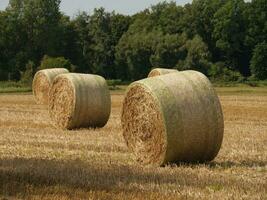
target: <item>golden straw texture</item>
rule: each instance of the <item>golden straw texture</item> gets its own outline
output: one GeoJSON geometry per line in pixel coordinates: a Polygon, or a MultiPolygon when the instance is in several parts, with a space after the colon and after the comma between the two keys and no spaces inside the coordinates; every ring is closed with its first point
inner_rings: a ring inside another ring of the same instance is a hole
{"type": "Polygon", "coordinates": [[[57,76],[53,83],[49,96],[49,110],[51,118],[55,125],[63,129],[70,129],[86,127],[93,127],[91,128],[101,127],[105,126],[109,118],[111,109],[111,99],[109,90],[105,79],[101,77],[96,75],[84,74],[78,74],[71,73],[67,74],[64,74],[57,76]]]}
{"type": "Polygon", "coordinates": [[[177,162],[203,162],[213,160],[217,155],[220,149],[222,143],[224,130],[224,121],[220,102],[218,97],[207,77],[200,73],[195,71],[184,71],[182,72],[169,74],[145,79],[132,83],[128,89],[124,100],[121,120],[123,129],[123,135],[128,146],[132,150],[136,156],[138,161],[144,164],[160,166],[168,163],[177,162]]]}
{"type": "Polygon", "coordinates": [[[49,93],[52,83],[56,76],[61,74],[68,73],[70,72],[66,69],[62,68],[55,68],[53,69],[49,69],[41,70],[36,73],[34,77],[33,82],[32,88],[36,103],[38,104],[42,104],[47,105],[49,100],[49,93]]]}
{"type": "Polygon", "coordinates": [[[166,74],[178,72],[178,70],[174,69],[159,68],[156,68],[154,69],[149,73],[148,78],[151,77],[159,76],[162,75],[166,75],[166,74]]]}

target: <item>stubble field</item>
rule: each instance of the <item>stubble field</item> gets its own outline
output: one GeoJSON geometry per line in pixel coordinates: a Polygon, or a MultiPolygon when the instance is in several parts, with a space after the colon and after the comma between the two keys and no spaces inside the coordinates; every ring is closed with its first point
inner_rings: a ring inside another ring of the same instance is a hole
{"type": "Polygon", "coordinates": [[[72,131],[64,131],[56,129],[52,126],[45,106],[36,105],[31,94],[0,94],[0,199],[165,199],[267,199],[267,88],[217,88],[222,103],[225,120],[225,134],[222,148],[217,158],[211,163],[192,165],[180,164],[167,166],[159,168],[143,167],[136,163],[133,155],[127,148],[122,137],[122,132],[120,124],[120,115],[123,96],[123,92],[112,92],[112,117],[105,128],[96,130],[85,129],[72,131]]]}

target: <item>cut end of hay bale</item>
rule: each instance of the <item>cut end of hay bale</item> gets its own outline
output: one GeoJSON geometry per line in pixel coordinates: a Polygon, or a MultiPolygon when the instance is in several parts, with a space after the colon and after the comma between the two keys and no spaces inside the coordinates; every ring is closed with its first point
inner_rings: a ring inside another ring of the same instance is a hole
{"type": "Polygon", "coordinates": [[[154,69],[149,73],[148,78],[150,77],[154,77],[167,74],[171,73],[175,73],[179,71],[175,69],[158,68],[156,68],[154,69]]]}
{"type": "Polygon", "coordinates": [[[59,127],[68,129],[72,126],[71,121],[72,123],[72,117],[74,112],[75,98],[75,93],[74,88],[71,82],[66,78],[60,76],[55,79],[52,87],[50,93],[50,100],[49,107],[50,115],[53,120],[54,125],[59,127]]]}
{"type": "Polygon", "coordinates": [[[101,127],[105,126],[108,121],[110,115],[111,107],[111,99],[108,87],[105,79],[101,77],[96,75],[84,74],[78,74],[71,73],[59,75],[54,81],[49,95],[49,110],[51,118],[55,126],[64,129],[87,128],[89,127],[94,128],[101,127]]]}
{"type": "Polygon", "coordinates": [[[128,109],[123,109],[122,118],[122,125],[124,129],[124,137],[129,148],[134,152],[137,159],[140,163],[147,164],[152,164],[161,165],[164,161],[165,154],[166,150],[166,146],[165,127],[163,123],[163,120],[159,103],[157,101],[149,91],[145,87],[140,84],[135,84],[130,88],[124,101],[123,107],[128,109]]]}
{"type": "Polygon", "coordinates": [[[44,73],[40,72],[39,72],[35,75],[33,83],[33,91],[36,103],[39,104],[46,104],[48,103],[49,95],[48,95],[51,84],[48,78],[44,73]]]}
{"type": "Polygon", "coordinates": [[[38,104],[42,104],[47,105],[49,100],[49,93],[52,83],[54,79],[57,75],[66,73],[70,72],[66,69],[62,68],[52,68],[54,69],[50,69],[42,70],[38,71],[35,75],[33,81],[32,90],[33,88],[33,94],[35,98],[36,103],[38,104]]]}

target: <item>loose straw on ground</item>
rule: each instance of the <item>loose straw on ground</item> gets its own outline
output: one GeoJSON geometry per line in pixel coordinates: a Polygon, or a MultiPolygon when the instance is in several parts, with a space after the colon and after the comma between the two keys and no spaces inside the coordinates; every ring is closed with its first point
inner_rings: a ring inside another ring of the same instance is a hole
{"type": "Polygon", "coordinates": [[[214,159],[218,153],[223,140],[224,124],[223,115],[219,99],[209,80],[201,73],[194,71],[182,71],[184,72],[175,73],[149,78],[132,83],[128,89],[123,104],[122,119],[123,135],[128,146],[134,153],[138,161],[144,164],[160,166],[168,163],[179,162],[201,162],[210,161],[214,159]]]}

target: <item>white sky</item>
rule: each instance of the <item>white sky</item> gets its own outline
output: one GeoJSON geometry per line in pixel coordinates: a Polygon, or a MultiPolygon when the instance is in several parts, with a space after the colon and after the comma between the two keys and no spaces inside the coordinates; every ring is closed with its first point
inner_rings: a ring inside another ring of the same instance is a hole
{"type": "MultiPolygon", "coordinates": [[[[114,10],[119,13],[126,14],[130,14],[130,15],[149,7],[152,5],[156,4],[164,1],[158,0],[62,0],[61,5],[61,11],[70,16],[72,16],[79,11],[87,11],[92,12],[94,8],[104,7],[107,11],[112,11],[114,10]]],[[[8,4],[9,0],[0,0],[0,10],[4,10],[8,4]]],[[[185,5],[183,4],[193,1],[191,0],[176,0],[177,4],[180,5],[185,5]]]]}

